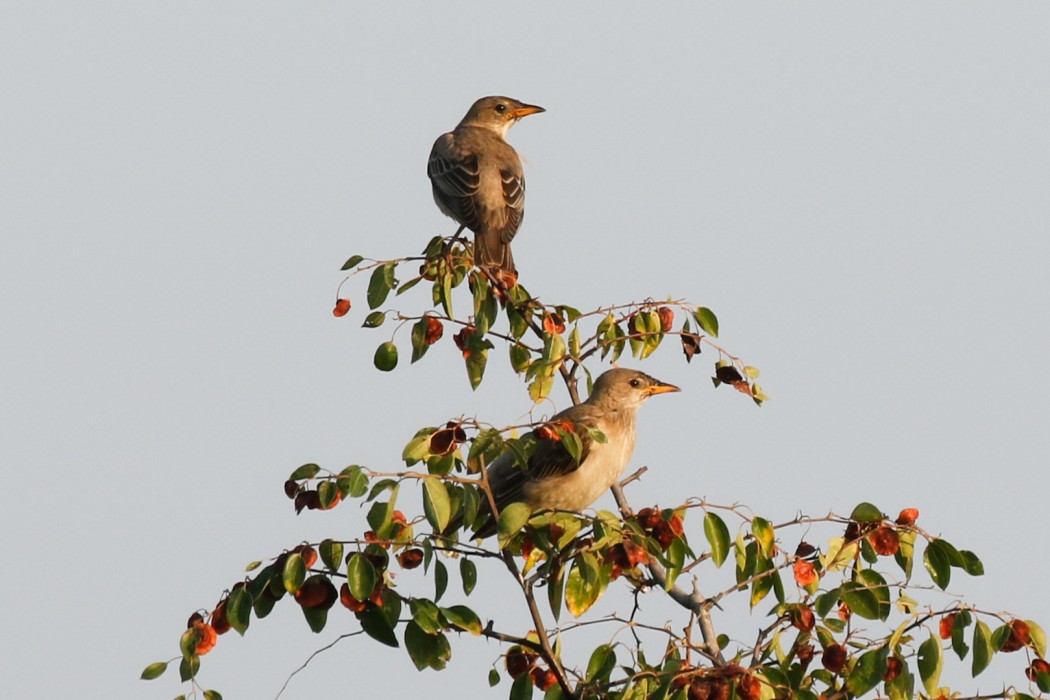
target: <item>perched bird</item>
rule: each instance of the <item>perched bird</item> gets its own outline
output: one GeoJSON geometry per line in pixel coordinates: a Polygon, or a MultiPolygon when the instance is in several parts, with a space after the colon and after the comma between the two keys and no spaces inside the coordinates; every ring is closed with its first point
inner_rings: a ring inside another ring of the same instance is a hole
{"type": "MultiPolygon", "coordinates": [[[[581,446],[578,465],[552,428],[548,430],[551,439],[540,439],[525,471],[517,465],[513,452],[504,452],[487,467],[487,476],[496,506],[501,510],[512,502],[523,502],[532,509],[557,509],[578,511],[588,507],[618,480],[632,454],[636,438],[636,410],[647,398],[655,394],[680,391],[678,387],[660,381],[640,371],[622,368],[607,370],[598,378],[588,399],[555,415],[546,425],[573,431],[580,440],[581,446]],[[604,433],[605,443],[593,439],[591,429],[604,433]]],[[[495,532],[496,520],[490,517],[477,531],[476,536],[487,537],[495,532]]]]}
{"type": "Polygon", "coordinates": [[[474,263],[498,279],[517,275],[509,245],[523,221],[525,185],[522,165],[516,152],[505,140],[507,130],[521,118],[546,110],[507,97],[489,96],[476,101],[454,130],[437,138],[429,158],[427,172],[432,184],[433,196],[439,209],[461,225],[457,234],[466,228],[475,233],[474,263]]]}

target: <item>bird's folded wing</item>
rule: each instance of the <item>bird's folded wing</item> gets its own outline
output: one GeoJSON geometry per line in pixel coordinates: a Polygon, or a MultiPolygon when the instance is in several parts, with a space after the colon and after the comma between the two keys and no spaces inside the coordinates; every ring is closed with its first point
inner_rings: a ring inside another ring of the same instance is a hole
{"type": "Polygon", "coordinates": [[[476,230],[479,225],[478,216],[474,201],[480,185],[480,170],[477,156],[455,148],[451,134],[445,134],[435,142],[428,162],[427,171],[433,185],[434,195],[444,207],[456,214],[455,218],[472,230],[476,230]]]}
{"type": "Polygon", "coordinates": [[[520,169],[504,169],[500,171],[504,199],[506,206],[505,212],[507,219],[501,230],[501,239],[503,243],[510,243],[517,232],[524,218],[524,196],[525,188],[524,179],[520,169]]]}
{"type": "Polygon", "coordinates": [[[585,461],[593,442],[589,429],[580,423],[574,423],[573,431],[580,441],[579,461],[574,458],[561,439],[540,439],[528,461],[528,469],[524,470],[515,465],[512,453],[506,453],[499,458],[510,460],[509,468],[501,469],[499,483],[492,484],[494,498],[498,507],[502,508],[511,503],[524,500],[524,487],[528,482],[553,478],[574,472],[585,461]]]}

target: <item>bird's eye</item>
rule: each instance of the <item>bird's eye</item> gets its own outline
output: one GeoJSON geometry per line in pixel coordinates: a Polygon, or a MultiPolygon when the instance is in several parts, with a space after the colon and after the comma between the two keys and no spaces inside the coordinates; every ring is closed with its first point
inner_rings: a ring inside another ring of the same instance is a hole
{"type": "Polygon", "coordinates": [[[496,105],[495,110],[499,113],[501,114],[505,112],[507,108],[505,104],[500,103],[496,105]]]}
{"type": "Polygon", "coordinates": [[[638,379],[631,379],[629,383],[632,388],[637,388],[641,386],[641,381],[638,379]]]}

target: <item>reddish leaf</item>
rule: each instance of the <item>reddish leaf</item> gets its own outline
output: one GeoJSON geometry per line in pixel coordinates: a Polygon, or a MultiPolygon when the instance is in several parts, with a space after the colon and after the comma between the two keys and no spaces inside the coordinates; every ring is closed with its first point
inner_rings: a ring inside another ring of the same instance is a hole
{"type": "Polygon", "coordinates": [[[671,330],[674,320],[674,311],[670,308],[666,306],[662,306],[657,309],[657,313],[660,319],[662,329],[665,333],[671,330]]]}
{"type": "Polygon", "coordinates": [[[760,700],[762,689],[762,682],[755,676],[749,674],[740,677],[737,683],[737,696],[743,700],[760,700]]]}
{"type": "Polygon", "coordinates": [[[846,649],[843,645],[835,644],[825,648],[822,654],[821,661],[822,665],[829,671],[833,673],[837,673],[843,669],[848,659],[848,654],[846,649]]]}
{"type": "Polygon", "coordinates": [[[195,653],[199,656],[205,655],[213,649],[217,641],[217,631],[210,625],[203,622],[196,622],[193,626],[198,634],[198,640],[195,649],[195,653]]]}
{"type": "Polygon", "coordinates": [[[443,335],[443,324],[437,319],[430,316],[426,316],[426,325],[424,341],[427,346],[435,344],[443,335]]]}
{"type": "Polygon", "coordinates": [[[869,535],[869,540],[873,548],[879,555],[886,556],[891,556],[897,553],[900,548],[900,543],[899,536],[894,528],[887,526],[881,526],[869,535]]]}
{"type": "Polygon", "coordinates": [[[230,628],[226,613],[226,608],[227,602],[225,598],[218,603],[211,616],[210,624],[218,635],[225,634],[230,628]]]}
{"type": "Polygon", "coordinates": [[[1045,673],[1050,674],[1050,663],[1042,659],[1036,658],[1025,671],[1026,677],[1031,681],[1035,682],[1039,673],[1045,673]]]}
{"type": "Polygon", "coordinates": [[[798,559],[793,566],[794,577],[799,586],[805,587],[810,585],[818,580],[818,575],[812,563],[806,560],[798,559]]]}
{"type": "Polygon", "coordinates": [[[1025,621],[1018,619],[1014,619],[1009,624],[1011,630],[1010,635],[1001,647],[1001,651],[1006,652],[1013,652],[1023,648],[1030,642],[1030,629],[1025,621]]]}
{"type": "Polygon", "coordinates": [[[315,575],[306,580],[294,595],[296,601],[301,607],[306,608],[330,609],[339,597],[333,584],[327,577],[320,575],[315,575]]]}
{"type": "Polygon", "coordinates": [[[507,672],[513,678],[517,678],[526,673],[528,673],[535,663],[537,658],[536,654],[519,646],[514,646],[508,652],[505,659],[507,672]]]}
{"type": "Polygon", "coordinates": [[[733,365],[716,366],[716,378],[720,381],[725,383],[734,384],[745,379],[733,365]]]}
{"type": "Polygon", "coordinates": [[[700,354],[701,350],[700,344],[701,336],[691,333],[683,332],[680,337],[684,353],[688,363],[694,355],[700,354]]]}
{"type": "Polygon", "coordinates": [[[349,299],[339,298],[336,302],[333,311],[333,315],[336,317],[342,317],[346,315],[350,309],[351,303],[349,299]]]}
{"type": "Polygon", "coordinates": [[[896,520],[896,524],[904,526],[910,526],[914,524],[919,515],[918,509],[912,508],[907,508],[900,511],[898,518],[896,520]]]}
{"type": "Polygon", "coordinates": [[[957,616],[957,613],[950,613],[952,614],[943,615],[940,620],[939,625],[939,632],[941,639],[947,640],[951,638],[954,622],[957,616]]]}
{"type": "Polygon", "coordinates": [[[422,549],[414,548],[405,551],[397,555],[397,559],[402,568],[409,570],[416,568],[422,563],[424,553],[422,549]]]}
{"type": "Polygon", "coordinates": [[[552,335],[564,333],[566,328],[565,323],[560,314],[548,312],[543,316],[543,327],[545,332],[552,335]]]}
{"type": "Polygon", "coordinates": [[[813,611],[809,606],[800,605],[791,611],[791,624],[801,631],[809,631],[813,629],[815,625],[815,616],[813,611]]]}
{"type": "Polygon", "coordinates": [[[284,491],[286,495],[290,499],[294,499],[299,491],[300,486],[298,482],[293,480],[289,480],[284,483],[284,491]]]}
{"type": "Polygon", "coordinates": [[[903,663],[897,657],[890,656],[887,660],[887,664],[885,673],[882,680],[886,683],[890,683],[897,677],[898,677],[903,669],[903,663]]]}
{"type": "Polygon", "coordinates": [[[469,343],[470,336],[474,333],[475,329],[474,326],[466,326],[453,336],[453,340],[456,346],[461,352],[464,358],[469,358],[471,354],[471,350],[467,347],[469,343]]]}

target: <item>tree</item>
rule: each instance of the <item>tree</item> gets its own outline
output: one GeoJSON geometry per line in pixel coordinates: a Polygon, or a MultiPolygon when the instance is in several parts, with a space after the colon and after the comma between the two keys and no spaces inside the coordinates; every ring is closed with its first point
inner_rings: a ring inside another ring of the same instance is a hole
{"type": "MultiPolygon", "coordinates": [[[[978,576],[984,572],[978,557],[921,528],[916,508],[892,517],[870,503],[860,503],[847,515],[802,516],[778,524],[738,504],[720,505],[694,498],[633,511],[623,490],[641,473],[629,475],[613,489],[619,513],[530,512],[522,503],[498,511],[496,538],[472,539],[471,533],[494,509],[483,466],[509,449],[523,466],[541,440],[559,440],[572,455],[580,453],[573,430],[550,424],[501,427],[462,417],[419,429],[403,449],[404,471],[382,472],[356,465],[337,471],[306,463],[293,471],[283,487],[297,510],[332,510],[348,499],[370,503],[361,535],[301,544],[248,567],[247,576],[229,586],[213,609],[195,612],[181,636],[179,657],[147,666],[143,679],[158,678],[174,660],[193,694],[220,698],[199,683],[200,660],[230,628],[243,634],[282,601],[294,601],[315,633],[324,629],[331,615],[354,616],[355,633],[389,646],[403,646],[415,668],[441,670],[453,658],[448,635],[462,632],[497,640],[505,646],[503,671],[489,671],[491,685],[509,676],[511,698],[529,698],[537,688],[548,698],[688,698],[692,700],[859,697],[877,692],[892,698],[957,696],[941,684],[942,669],[953,654],[977,677],[997,654],[1022,652],[1026,657],[1025,677],[990,697],[1030,697],[1027,693],[1050,692],[1045,633],[1035,622],[981,608],[943,595],[955,570],[978,576]],[[532,622],[532,629],[508,629],[494,616],[459,603],[448,605],[451,568],[466,602],[478,580],[480,560],[498,561],[532,622]],[[593,605],[612,589],[634,598],[632,613],[588,614],[593,605]],[[575,643],[582,627],[628,631],[632,642],[575,643]],[[674,625],[645,619],[641,602],[668,600],[678,616],[674,625]],[[420,567],[432,582],[426,594],[389,574],[420,567]],[[400,497],[405,488],[422,492],[422,513],[412,513],[400,497]],[[748,611],[763,615],[748,627],[748,611]]],[[[368,272],[366,329],[391,321],[409,329],[412,362],[420,361],[450,326],[472,388],[481,386],[490,353],[501,345],[536,403],[548,396],[557,380],[563,382],[574,404],[580,402],[579,380],[591,384],[594,364],[617,361],[627,348],[641,362],[675,336],[688,362],[705,348],[715,351],[713,384],[731,386],[760,405],[767,398],[756,380],[760,373],[716,343],[718,323],[714,312],[683,300],[629,302],[583,312],[569,305],[544,303],[519,285],[508,288],[473,267],[471,245],[456,238],[436,237],[418,257],[371,261],[355,255],[342,266],[349,278],[368,272]],[[384,307],[395,289],[397,299],[424,281],[431,294],[417,313],[384,307]],[[402,284],[395,275],[418,264],[418,273],[402,284]],[[470,314],[461,314],[469,291],[470,314]]],[[[400,362],[394,339],[380,343],[374,355],[375,368],[388,373],[400,362]]],[[[345,316],[352,307],[349,298],[337,298],[334,315],[345,316]]]]}

